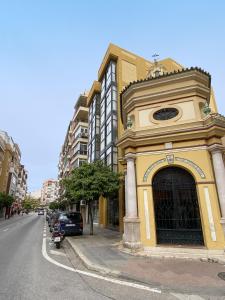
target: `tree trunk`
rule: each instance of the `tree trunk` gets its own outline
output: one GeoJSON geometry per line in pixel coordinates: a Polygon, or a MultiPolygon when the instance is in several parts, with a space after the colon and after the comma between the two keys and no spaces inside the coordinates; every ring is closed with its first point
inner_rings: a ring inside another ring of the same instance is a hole
{"type": "Polygon", "coordinates": [[[92,201],[89,201],[88,206],[89,216],[90,230],[90,235],[93,235],[93,218],[92,205],[92,201]]]}

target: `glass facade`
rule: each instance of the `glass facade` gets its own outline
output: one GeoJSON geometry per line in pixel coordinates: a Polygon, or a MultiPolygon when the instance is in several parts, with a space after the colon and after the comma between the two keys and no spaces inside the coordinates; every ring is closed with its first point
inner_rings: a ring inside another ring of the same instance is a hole
{"type": "MultiPolygon", "coordinates": [[[[105,73],[102,79],[101,86],[100,114],[100,159],[115,172],[119,171],[118,170],[117,165],[117,149],[116,145],[117,139],[117,93],[116,70],[116,62],[111,61],[108,65],[105,73]]],[[[118,197],[116,198],[107,198],[107,226],[113,228],[118,227],[119,223],[119,212],[118,197]]]]}
{"type": "Polygon", "coordinates": [[[116,72],[116,63],[111,60],[102,79],[101,86],[100,112],[100,159],[115,171],[117,171],[117,149],[115,145],[117,140],[117,95],[116,72]]]}
{"type": "Polygon", "coordinates": [[[95,94],[95,95],[89,109],[89,115],[88,119],[89,127],[89,135],[88,154],[88,162],[92,162],[100,158],[100,96],[99,94],[95,94]]]}
{"type": "MultiPolygon", "coordinates": [[[[117,172],[117,149],[116,145],[117,139],[117,93],[116,70],[116,61],[110,61],[104,74],[101,83],[101,93],[94,95],[92,102],[89,108],[89,120],[88,118],[89,127],[88,160],[90,162],[100,159],[115,172],[117,172]]],[[[119,212],[118,197],[116,198],[107,198],[107,208],[108,222],[107,226],[114,228],[119,226],[119,212]]],[[[98,220],[98,208],[96,203],[95,215],[95,219],[98,220]]]]}

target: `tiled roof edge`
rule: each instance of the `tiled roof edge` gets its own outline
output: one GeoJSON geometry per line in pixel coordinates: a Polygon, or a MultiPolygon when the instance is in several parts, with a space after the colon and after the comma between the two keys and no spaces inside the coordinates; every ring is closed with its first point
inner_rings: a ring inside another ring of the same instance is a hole
{"type": "Polygon", "coordinates": [[[166,77],[174,75],[181,73],[192,71],[197,71],[208,76],[211,80],[211,76],[210,73],[198,67],[191,67],[189,68],[183,68],[183,69],[171,72],[165,73],[162,75],[156,76],[158,77],[153,77],[151,76],[144,79],[137,80],[129,83],[121,92],[120,95],[122,96],[125,91],[127,91],[131,85],[134,85],[139,83],[146,82],[151,80],[155,80],[157,79],[166,77]]]}

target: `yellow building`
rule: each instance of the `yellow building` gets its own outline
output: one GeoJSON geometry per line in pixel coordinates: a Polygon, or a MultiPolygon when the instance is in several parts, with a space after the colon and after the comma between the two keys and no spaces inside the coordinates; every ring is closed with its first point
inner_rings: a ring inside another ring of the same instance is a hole
{"type": "MultiPolygon", "coordinates": [[[[88,158],[90,162],[96,159],[100,159],[103,161],[115,171],[124,172],[123,164],[120,163],[120,158],[123,154],[120,147],[116,145],[118,139],[124,131],[120,116],[121,109],[120,94],[125,87],[132,81],[144,79],[154,66],[154,62],[151,62],[141,57],[119,47],[115,45],[110,44],[103,59],[98,72],[98,80],[94,81],[88,96],[87,102],[89,109],[89,137],[88,158]]],[[[125,213],[124,200],[124,186],[120,191],[117,199],[102,199],[99,202],[99,225],[116,228],[123,232],[123,218],[125,213]]],[[[182,66],[171,59],[168,58],[158,62],[165,72],[169,72],[182,69],[182,66]]]]}
{"type": "Polygon", "coordinates": [[[11,163],[13,156],[13,146],[11,142],[11,141],[6,142],[0,135],[0,139],[1,138],[4,151],[2,151],[1,158],[0,177],[0,192],[8,193],[8,182],[9,174],[11,163]]]}
{"type": "Polygon", "coordinates": [[[224,150],[221,139],[225,134],[225,119],[217,113],[217,109],[211,85],[211,79],[209,74],[197,68],[185,69],[179,64],[170,58],[159,61],[155,60],[151,62],[114,45],[110,44],[98,71],[98,80],[94,81],[87,100],[89,108],[89,139],[90,141],[90,127],[96,129],[91,137],[92,145],[89,141],[88,158],[90,162],[94,150],[96,159],[101,159],[114,170],[124,173],[126,182],[130,188],[121,187],[118,199],[99,199],[99,222],[100,226],[115,227],[124,232],[124,246],[131,248],[138,248],[155,249],[157,245],[189,245],[207,249],[215,249],[219,251],[225,247],[223,227],[225,214],[225,190],[222,185],[225,180],[225,174],[222,155],[224,150]]]}
{"type": "Polygon", "coordinates": [[[131,83],[121,94],[121,117],[123,121],[124,131],[117,144],[124,152],[122,160],[126,169],[126,214],[124,220],[124,246],[133,249],[144,247],[144,249],[154,253],[162,251],[166,247],[171,246],[172,252],[176,252],[176,245],[188,246],[191,250],[195,247],[218,254],[224,255],[225,239],[225,171],[223,159],[224,148],[221,140],[225,133],[225,118],[216,112],[216,108],[211,89],[211,78],[209,74],[198,68],[183,69],[172,72],[165,72],[156,61],[155,65],[145,79],[131,83]]]}

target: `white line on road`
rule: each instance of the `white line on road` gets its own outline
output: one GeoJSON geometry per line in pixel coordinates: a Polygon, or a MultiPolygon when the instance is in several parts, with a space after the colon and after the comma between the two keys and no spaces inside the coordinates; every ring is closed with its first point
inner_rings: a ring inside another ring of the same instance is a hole
{"type": "Polygon", "coordinates": [[[56,261],[50,257],[48,256],[46,248],[46,238],[43,238],[42,250],[42,254],[45,259],[59,267],[60,267],[72,272],[81,274],[82,275],[98,279],[102,280],[116,284],[127,286],[139,289],[144,290],[155,293],[161,294],[161,290],[155,288],[151,288],[147,286],[136,283],[129,282],[127,281],[123,281],[121,280],[108,277],[106,277],[96,274],[80,270],[64,265],[56,261]]]}
{"type": "Polygon", "coordinates": [[[180,300],[203,300],[205,299],[197,295],[189,295],[185,294],[171,293],[171,295],[172,295],[179,299],[180,300]]]}
{"type": "Polygon", "coordinates": [[[52,254],[62,256],[66,256],[66,254],[65,253],[52,250],[48,251],[52,254]]]}
{"type": "Polygon", "coordinates": [[[5,231],[3,232],[8,231],[9,228],[7,228],[2,231],[5,231]]]}

